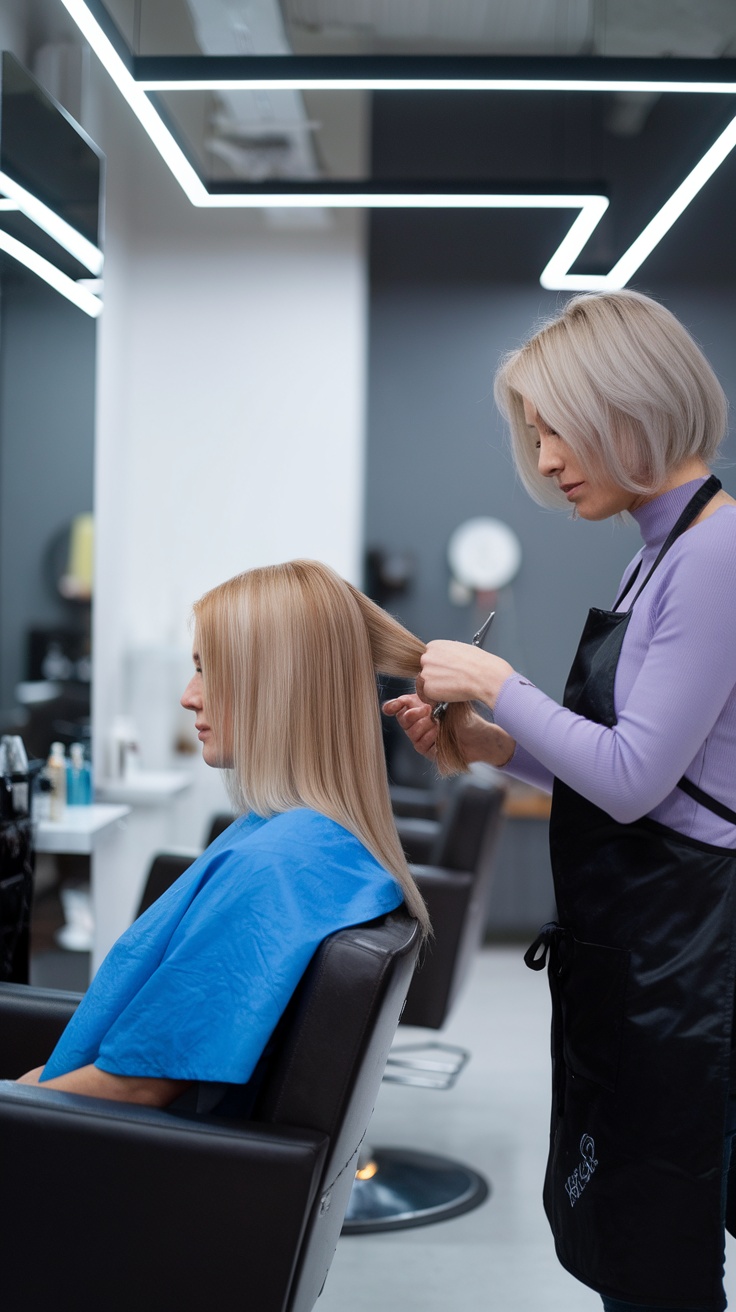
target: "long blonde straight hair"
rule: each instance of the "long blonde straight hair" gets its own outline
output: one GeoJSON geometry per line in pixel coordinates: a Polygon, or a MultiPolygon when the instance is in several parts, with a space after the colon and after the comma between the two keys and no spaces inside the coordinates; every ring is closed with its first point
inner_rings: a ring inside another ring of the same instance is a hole
{"type": "MultiPolygon", "coordinates": [[[[425,644],[331,569],[316,561],[300,560],[244,572],[206,593],[194,606],[197,650],[200,658],[207,717],[221,740],[231,746],[233,766],[229,774],[229,790],[236,810],[266,816],[305,806],[325,814],[353,833],[401,885],[408,909],[426,932],[429,924],[425,905],[411,876],[394,823],[388,787],[375,678],[376,672],[411,678],[417,676],[425,644]]],[[[457,735],[470,713],[468,703],[453,703],[438,728],[437,763],[440,773],[449,774],[468,768],[457,735]]]]}

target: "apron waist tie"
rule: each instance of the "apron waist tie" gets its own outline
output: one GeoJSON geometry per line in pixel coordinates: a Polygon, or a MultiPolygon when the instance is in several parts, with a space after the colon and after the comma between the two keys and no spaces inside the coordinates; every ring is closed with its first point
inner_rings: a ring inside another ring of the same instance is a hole
{"type": "Polygon", "coordinates": [[[558,1115],[563,1115],[566,1096],[566,1080],[563,1053],[564,1046],[562,1009],[559,1003],[559,979],[563,975],[572,955],[572,933],[555,922],[549,922],[541,928],[537,937],[524,955],[525,964],[532,970],[541,971],[549,961],[549,978],[552,997],[553,1077],[556,1094],[556,1104],[558,1115]]]}
{"type": "Polygon", "coordinates": [[[524,954],[524,961],[528,968],[537,971],[543,970],[547,964],[548,953],[550,962],[550,970],[556,974],[561,974],[564,967],[565,955],[565,949],[571,937],[570,931],[564,928],[556,922],[549,922],[542,926],[537,937],[524,954]]]}

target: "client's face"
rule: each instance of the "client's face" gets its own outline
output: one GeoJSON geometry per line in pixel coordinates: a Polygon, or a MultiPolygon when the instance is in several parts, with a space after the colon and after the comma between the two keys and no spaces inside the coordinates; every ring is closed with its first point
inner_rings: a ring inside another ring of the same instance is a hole
{"type": "Polygon", "coordinates": [[[201,665],[198,651],[193,651],[195,671],[181,699],[181,703],[184,708],[193,711],[196,715],[195,728],[202,743],[202,755],[205,762],[210,766],[217,768],[230,768],[232,764],[232,753],[230,744],[221,742],[216,732],[209,723],[205,704],[201,665]]]}

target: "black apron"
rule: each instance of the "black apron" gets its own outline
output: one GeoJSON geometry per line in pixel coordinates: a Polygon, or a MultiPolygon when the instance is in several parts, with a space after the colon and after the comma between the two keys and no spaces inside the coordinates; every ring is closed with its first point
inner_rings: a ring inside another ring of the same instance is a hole
{"type": "MultiPolygon", "coordinates": [[[[549,841],[559,922],[545,926],[527,954],[527,964],[541,970],[548,956],[553,1008],[553,1097],[550,1151],[543,1200],[561,1262],[573,1275],[600,1293],[629,1302],[670,1307],[722,1309],[722,1175],[736,972],[736,852],[693,840],[649,819],[622,825],[559,780],[554,783],[549,841]]],[[[627,612],[591,609],[565,691],[564,706],[598,724],[615,725],[614,678],[632,607],[665,553],[721,487],[713,477],[700,488],[673,529],[627,612]]],[[[684,779],[680,785],[700,802],[736,824],[736,815],[684,779]]]]}

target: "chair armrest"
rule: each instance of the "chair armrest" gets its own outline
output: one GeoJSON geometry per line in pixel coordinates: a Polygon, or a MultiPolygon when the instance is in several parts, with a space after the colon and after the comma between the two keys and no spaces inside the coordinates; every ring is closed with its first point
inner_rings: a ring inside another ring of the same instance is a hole
{"type": "Polygon", "coordinates": [[[430,864],[436,847],[441,825],[435,820],[401,816],[395,818],[396,827],[402,847],[409,862],[417,864],[430,864]]]}
{"type": "Polygon", "coordinates": [[[390,785],[390,794],[393,812],[395,817],[409,817],[430,820],[437,820],[439,816],[438,800],[434,790],[397,785],[390,785]]]}
{"type": "Polygon", "coordinates": [[[280,1312],[286,1303],[306,1218],[321,1201],[316,1197],[328,1146],[327,1137],[313,1131],[183,1115],[67,1094],[41,1087],[0,1083],[0,1152],[8,1200],[0,1233],[0,1255],[4,1255],[4,1304],[9,1307],[53,1307],[56,1312],[90,1312],[106,1302],[104,1290],[113,1290],[115,1306],[155,1312],[161,1308],[227,1306],[235,1290],[242,1290],[246,1303],[262,1312],[280,1312]],[[39,1235],[43,1236],[43,1261],[39,1260],[39,1235]],[[72,1180],[74,1205],[67,1205],[72,1180]]]}
{"type": "Polygon", "coordinates": [[[81,994],[0,982],[0,1079],[15,1079],[29,1070],[44,1064],[48,1059],[60,1036],[81,1001],[81,994]]]}

